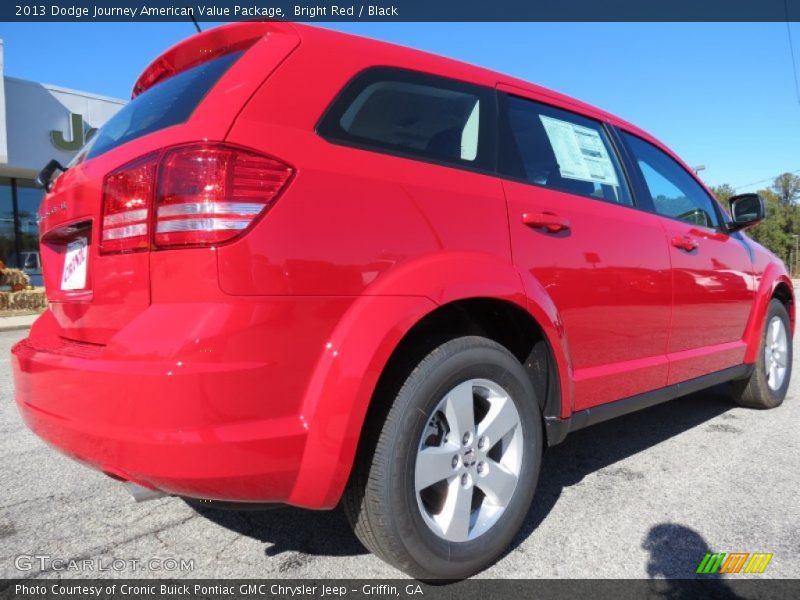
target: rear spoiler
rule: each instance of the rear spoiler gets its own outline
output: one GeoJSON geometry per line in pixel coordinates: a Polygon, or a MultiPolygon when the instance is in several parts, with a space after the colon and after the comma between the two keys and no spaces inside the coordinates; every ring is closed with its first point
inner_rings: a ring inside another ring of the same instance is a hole
{"type": "Polygon", "coordinates": [[[223,55],[247,49],[268,33],[290,32],[295,33],[294,29],[290,24],[274,21],[249,22],[234,23],[214,28],[192,36],[170,48],[145,68],[133,87],[131,98],[134,98],[156,84],[183,71],[223,55]]]}

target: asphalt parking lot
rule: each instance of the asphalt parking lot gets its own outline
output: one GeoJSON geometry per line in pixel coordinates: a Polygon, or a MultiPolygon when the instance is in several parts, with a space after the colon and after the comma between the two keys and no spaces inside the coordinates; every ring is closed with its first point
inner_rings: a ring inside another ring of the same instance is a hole
{"type": "MultiPolygon", "coordinates": [[[[534,504],[512,548],[500,562],[481,575],[489,577],[584,578],[691,577],[706,552],[770,552],[775,554],[763,577],[800,577],[800,402],[797,379],[800,373],[795,359],[795,378],[783,407],[765,412],[733,407],[717,389],[688,397],[574,433],[547,454],[534,504]]],[[[0,577],[289,577],[398,577],[399,573],[364,550],[349,529],[341,511],[317,512],[283,508],[260,512],[236,512],[194,508],[180,498],[165,498],[136,505],[121,485],[54,452],[25,428],[14,405],[8,350],[25,332],[0,332],[0,577]],[[46,555],[54,559],[90,559],[110,570],[54,571],[18,558],[22,555],[46,555]],[[184,571],[138,570],[132,560],[185,559],[194,569],[184,571]]]]}

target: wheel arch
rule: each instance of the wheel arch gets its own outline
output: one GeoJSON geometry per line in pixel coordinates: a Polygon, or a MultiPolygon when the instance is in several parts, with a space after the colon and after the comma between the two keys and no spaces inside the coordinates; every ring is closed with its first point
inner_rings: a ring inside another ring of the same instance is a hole
{"type": "Polygon", "coordinates": [[[545,415],[556,420],[571,410],[564,384],[568,380],[568,362],[559,317],[542,287],[538,296],[525,293],[520,275],[510,263],[497,258],[458,252],[455,256],[438,256],[415,266],[407,265],[394,277],[380,278],[369,290],[377,293],[358,297],[337,326],[319,360],[304,397],[302,418],[309,432],[302,463],[289,502],[300,506],[330,508],[338,502],[348,478],[367,420],[367,410],[375,410],[372,400],[381,385],[386,385],[398,368],[401,356],[419,356],[406,353],[411,347],[420,353],[435,336],[442,342],[447,334],[456,337],[478,333],[503,344],[521,361],[532,378],[545,415]],[[541,383],[541,375],[545,375],[547,384],[541,383]]]}
{"type": "Polygon", "coordinates": [[[562,397],[558,366],[552,345],[541,325],[525,308],[509,300],[489,297],[472,297],[456,300],[439,306],[419,320],[405,335],[393,351],[382,372],[381,379],[389,378],[394,370],[402,375],[408,375],[408,362],[415,364],[441,343],[457,337],[476,335],[493,340],[509,350],[524,367],[533,386],[542,414],[546,417],[560,417],[562,410],[562,397]]]}
{"type": "Polygon", "coordinates": [[[770,301],[776,299],[783,303],[789,313],[791,333],[794,334],[796,316],[794,292],[792,282],[787,273],[775,263],[770,263],[765,270],[759,284],[750,318],[746,327],[743,339],[748,346],[745,354],[744,363],[749,364],[756,362],[757,356],[761,341],[761,333],[763,329],[770,301]]]}
{"type": "Polygon", "coordinates": [[[779,300],[785,307],[789,315],[790,322],[792,333],[794,332],[796,315],[793,288],[791,282],[781,279],[775,284],[772,298],[779,300]]]}

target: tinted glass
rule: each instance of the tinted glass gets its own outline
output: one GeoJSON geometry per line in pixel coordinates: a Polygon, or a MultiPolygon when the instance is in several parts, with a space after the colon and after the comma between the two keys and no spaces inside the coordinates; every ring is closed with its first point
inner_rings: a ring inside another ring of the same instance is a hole
{"type": "Polygon", "coordinates": [[[486,130],[491,120],[491,90],[455,81],[394,69],[380,68],[367,71],[351,82],[334,103],[318,127],[319,134],[328,139],[352,145],[467,166],[485,166],[491,158],[491,150],[486,139],[486,130]]]}
{"type": "Polygon", "coordinates": [[[14,243],[15,235],[13,206],[11,182],[10,178],[0,177],[0,258],[7,266],[14,267],[17,263],[14,243]]]}
{"type": "Polygon", "coordinates": [[[97,132],[81,155],[90,158],[100,155],[120,145],[142,136],[186,121],[208,92],[241,53],[231,53],[184,71],[154,86],[138,96],[118,112],[97,132]]]}
{"type": "Polygon", "coordinates": [[[648,142],[627,133],[623,133],[635,160],[640,168],[657,213],[693,224],[708,227],[717,227],[718,217],[712,200],[702,187],[683,167],[668,155],[648,142]]]}
{"type": "Polygon", "coordinates": [[[500,168],[503,173],[532,183],[562,191],[631,206],[632,201],[614,150],[602,125],[595,121],[578,115],[514,96],[506,96],[507,126],[504,131],[501,143],[500,168]]]}
{"type": "Polygon", "coordinates": [[[39,251],[39,228],[37,218],[38,209],[44,194],[43,190],[37,187],[32,180],[16,179],[20,239],[21,267],[29,276],[33,285],[42,285],[42,276],[39,251]]]}

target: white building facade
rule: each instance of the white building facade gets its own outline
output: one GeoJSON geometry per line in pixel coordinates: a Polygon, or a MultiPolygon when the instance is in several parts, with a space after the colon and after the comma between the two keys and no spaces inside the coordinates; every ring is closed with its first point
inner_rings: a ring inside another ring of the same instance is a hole
{"type": "Polygon", "coordinates": [[[66,165],[93,132],[107,121],[126,101],[5,76],[4,71],[4,46],[0,39],[0,258],[7,266],[21,266],[31,277],[33,284],[41,284],[41,272],[39,262],[37,213],[44,191],[34,185],[34,177],[47,162],[54,158],[66,165]]]}

